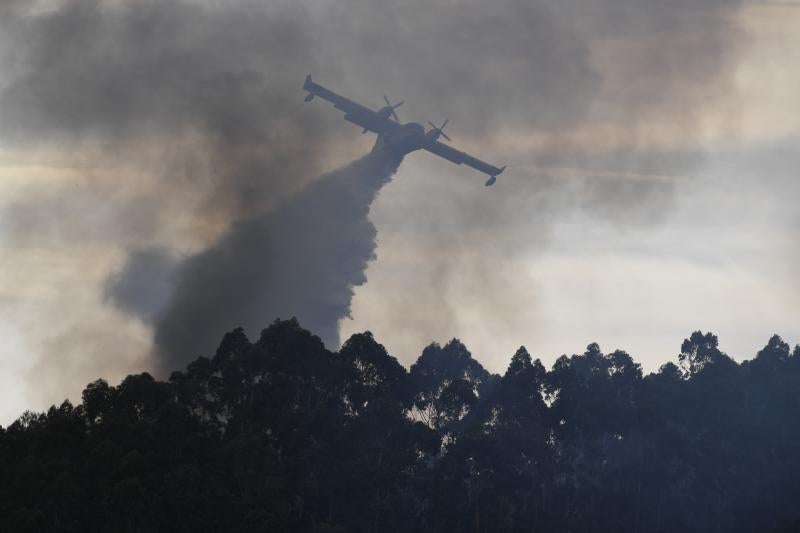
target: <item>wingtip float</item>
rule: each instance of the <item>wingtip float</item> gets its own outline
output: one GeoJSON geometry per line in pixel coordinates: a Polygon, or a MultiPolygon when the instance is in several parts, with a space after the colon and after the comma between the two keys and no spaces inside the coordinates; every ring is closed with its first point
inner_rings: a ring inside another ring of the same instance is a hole
{"type": "Polygon", "coordinates": [[[449,121],[445,120],[440,127],[429,121],[430,129],[426,131],[424,126],[414,122],[400,123],[395,110],[404,104],[403,100],[395,105],[384,95],[386,105],[377,110],[370,109],[340,95],[314,82],[310,74],[305,77],[303,88],[307,93],[303,101],[308,102],[318,97],[332,103],[334,107],[344,112],[344,119],[363,128],[363,133],[372,132],[378,134],[373,150],[389,150],[396,154],[403,156],[417,150],[424,149],[456,164],[464,164],[490,176],[485,183],[487,187],[491,186],[497,181],[497,177],[505,170],[505,166],[499,168],[467,154],[439,141],[440,136],[450,141],[450,137],[443,131],[449,121]]]}

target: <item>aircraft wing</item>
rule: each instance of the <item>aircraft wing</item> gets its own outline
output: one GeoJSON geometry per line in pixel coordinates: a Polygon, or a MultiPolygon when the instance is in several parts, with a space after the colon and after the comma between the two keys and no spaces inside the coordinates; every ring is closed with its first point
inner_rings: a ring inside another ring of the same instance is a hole
{"type": "Polygon", "coordinates": [[[429,151],[454,163],[459,164],[464,164],[489,175],[491,179],[487,182],[487,186],[493,184],[497,175],[502,173],[505,167],[499,168],[480,160],[465,153],[442,143],[436,140],[425,144],[424,148],[429,151]]]}
{"type": "Polygon", "coordinates": [[[370,109],[340,95],[316,83],[312,80],[309,74],[305,80],[303,87],[309,94],[306,98],[306,101],[310,101],[315,95],[334,104],[335,108],[342,110],[345,114],[343,118],[367,130],[380,134],[400,126],[397,122],[385,117],[370,109]]]}

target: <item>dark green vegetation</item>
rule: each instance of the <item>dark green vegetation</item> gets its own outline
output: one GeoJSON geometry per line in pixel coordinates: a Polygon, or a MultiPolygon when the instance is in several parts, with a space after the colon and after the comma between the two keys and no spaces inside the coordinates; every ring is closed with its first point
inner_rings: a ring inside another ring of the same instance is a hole
{"type": "Polygon", "coordinates": [[[738,364],[718,350],[716,336],[696,332],[683,343],[678,362],[645,377],[627,352],[602,353],[594,343],[582,355],[562,356],[549,372],[521,347],[502,377],[487,373],[459,341],[428,347],[408,372],[367,333],[350,337],[338,354],[326,351],[320,341],[293,321],[275,322],[252,344],[239,329],[226,335],[213,358],[200,358],[162,383],[145,374],[129,376],[116,388],[100,380],[86,387],[79,407],[66,402],[44,414],[27,413],[0,434],[0,531],[546,531],[703,531],[795,531],[800,523],[800,347],[793,350],[776,335],[753,360],[738,364]]]}

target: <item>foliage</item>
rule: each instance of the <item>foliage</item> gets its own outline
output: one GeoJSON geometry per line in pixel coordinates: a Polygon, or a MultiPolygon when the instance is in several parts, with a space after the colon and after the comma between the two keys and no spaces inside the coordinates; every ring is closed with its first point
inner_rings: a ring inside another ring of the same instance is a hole
{"type": "Polygon", "coordinates": [[[461,531],[794,531],[800,523],[796,502],[800,493],[800,353],[775,335],[753,360],[738,364],[719,350],[717,337],[697,331],[684,341],[677,361],[646,377],[627,352],[605,353],[594,343],[582,354],[560,357],[549,371],[520,347],[503,376],[490,375],[459,341],[429,345],[408,372],[369,332],[352,336],[336,354],[326,350],[321,341],[292,320],[274,322],[252,343],[240,328],[227,334],[212,358],[201,357],[163,383],[146,373],[128,376],[117,387],[100,380],[88,384],[77,407],[65,402],[42,413],[25,413],[0,435],[0,531],[405,531],[438,532],[461,531]]]}

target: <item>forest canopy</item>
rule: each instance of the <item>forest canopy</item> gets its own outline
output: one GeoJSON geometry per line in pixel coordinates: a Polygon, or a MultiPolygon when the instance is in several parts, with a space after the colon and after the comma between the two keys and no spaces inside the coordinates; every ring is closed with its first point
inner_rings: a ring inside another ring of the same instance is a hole
{"type": "Polygon", "coordinates": [[[487,372],[459,340],[428,346],[408,371],[368,332],[354,335],[336,352],[327,351],[320,339],[291,320],[272,323],[254,343],[239,328],[226,334],[212,357],[200,357],[162,382],[145,373],[128,376],[116,387],[100,379],[87,385],[78,406],[67,401],[42,413],[27,412],[0,433],[0,525],[2,531],[361,531],[365,532],[660,531],[797,531],[800,527],[800,352],[775,335],[754,358],[738,363],[720,350],[716,335],[696,331],[682,342],[677,360],[646,376],[628,352],[605,353],[594,343],[581,354],[560,357],[549,371],[522,346],[502,376],[487,372]]]}

